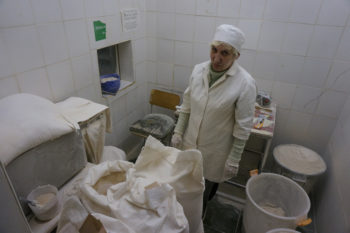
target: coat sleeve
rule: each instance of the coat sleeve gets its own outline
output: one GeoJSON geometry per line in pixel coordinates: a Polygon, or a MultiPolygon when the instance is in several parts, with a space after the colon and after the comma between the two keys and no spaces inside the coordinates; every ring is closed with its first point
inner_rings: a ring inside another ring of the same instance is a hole
{"type": "Polygon", "coordinates": [[[255,111],[256,91],[256,87],[255,80],[251,76],[246,85],[242,87],[242,91],[236,103],[235,110],[235,122],[233,130],[233,136],[246,141],[249,137],[253,123],[254,111],[255,111]]]}
{"type": "Polygon", "coordinates": [[[185,91],[184,91],[182,103],[179,109],[179,112],[186,113],[190,113],[191,109],[191,89],[193,76],[192,73],[190,78],[189,80],[189,84],[185,91]]]}

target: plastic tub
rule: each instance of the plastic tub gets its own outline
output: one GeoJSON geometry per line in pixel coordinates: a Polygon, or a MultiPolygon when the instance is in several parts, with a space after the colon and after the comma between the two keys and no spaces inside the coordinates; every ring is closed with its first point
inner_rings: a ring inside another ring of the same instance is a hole
{"type": "Polygon", "coordinates": [[[292,179],[300,185],[308,193],[311,191],[318,177],[326,171],[326,165],[321,156],[312,150],[302,146],[293,144],[283,144],[285,145],[280,145],[274,148],[273,153],[274,159],[278,165],[276,171],[277,173],[288,177],[292,179]]]}
{"type": "Polygon", "coordinates": [[[40,220],[42,221],[46,221],[51,219],[55,217],[58,213],[59,209],[59,204],[57,196],[58,192],[57,188],[55,186],[49,185],[45,185],[43,186],[39,186],[33,190],[28,194],[27,199],[36,205],[28,204],[31,209],[36,217],[40,220]]]}
{"type": "Polygon", "coordinates": [[[299,231],[291,230],[293,229],[281,228],[277,228],[279,229],[274,229],[267,232],[265,233],[300,233],[299,231]]]}
{"type": "Polygon", "coordinates": [[[300,222],[307,219],[307,215],[310,208],[310,201],[306,192],[295,182],[289,178],[277,174],[267,173],[263,173],[252,177],[248,180],[246,187],[246,192],[247,198],[243,213],[243,228],[246,233],[257,233],[266,232],[273,229],[282,228],[295,229],[300,222]]]}

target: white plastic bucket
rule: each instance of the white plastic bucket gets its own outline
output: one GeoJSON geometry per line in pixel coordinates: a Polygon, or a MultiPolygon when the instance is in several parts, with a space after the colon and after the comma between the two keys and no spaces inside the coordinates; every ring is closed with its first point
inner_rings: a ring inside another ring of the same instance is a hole
{"type": "Polygon", "coordinates": [[[267,232],[265,233],[300,233],[299,231],[291,230],[293,229],[281,228],[277,228],[279,229],[274,229],[267,232]]]}
{"type": "Polygon", "coordinates": [[[273,229],[282,228],[295,229],[300,222],[307,219],[307,215],[310,208],[310,201],[306,192],[295,182],[289,178],[277,174],[267,173],[263,173],[252,177],[248,180],[246,187],[246,192],[247,198],[243,213],[243,226],[246,233],[257,233],[266,232],[273,229]]]}
{"type": "Polygon", "coordinates": [[[40,220],[45,221],[49,220],[53,218],[58,214],[59,208],[59,204],[57,196],[58,191],[56,187],[48,184],[49,185],[39,186],[33,190],[28,194],[27,199],[32,202],[36,205],[28,204],[31,209],[36,217],[40,220]]]}

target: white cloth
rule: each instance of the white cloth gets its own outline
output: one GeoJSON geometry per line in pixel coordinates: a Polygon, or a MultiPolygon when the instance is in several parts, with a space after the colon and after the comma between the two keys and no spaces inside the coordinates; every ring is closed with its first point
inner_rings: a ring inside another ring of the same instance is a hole
{"type": "Polygon", "coordinates": [[[81,126],[81,130],[83,138],[88,161],[94,163],[99,163],[102,157],[105,140],[105,132],[111,132],[111,125],[110,112],[107,106],[95,103],[89,100],[77,97],[71,97],[56,104],[62,111],[65,116],[69,119],[77,123],[81,126]]]}
{"type": "MultiPolygon", "coordinates": [[[[137,177],[133,175],[134,169],[132,169],[133,164],[126,161],[117,160],[113,161],[107,161],[90,168],[89,173],[83,181],[81,187],[81,197],[83,205],[90,213],[97,212],[103,216],[107,216],[114,219],[120,223],[136,232],[154,233],[152,232],[188,233],[188,222],[184,214],[182,206],[177,201],[174,188],[168,184],[155,182],[155,179],[149,179],[146,177],[137,177]],[[106,194],[102,194],[95,189],[96,182],[100,180],[101,178],[117,171],[119,175],[126,174],[125,179],[107,188],[106,194]]],[[[106,222],[100,219],[105,226],[106,222]]],[[[118,232],[128,232],[126,231],[115,231],[118,232]]]]}
{"type": "Polygon", "coordinates": [[[234,137],[244,140],[248,139],[252,126],[254,111],[254,105],[256,97],[256,88],[255,81],[250,74],[235,62],[233,66],[209,88],[208,81],[208,76],[210,61],[208,61],[195,66],[191,76],[189,86],[185,91],[183,97],[183,102],[178,111],[190,113],[190,118],[183,139],[183,149],[197,148],[202,152],[203,158],[204,177],[213,182],[220,182],[224,181],[223,173],[225,164],[231,149],[234,137]]]}
{"type": "Polygon", "coordinates": [[[49,100],[35,95],[22,93],[8,96],[0,100],[0,108],[1,112],[0,117],[0,160],[6,165],[19,155],[43,143],[54,139],[71,132],[80,127],[79,126],[65,117],[57,106],[49,100]]]}
{"type": "Polygon", "coordinates": [[[240,52],[241,48],[245,41],[245,36],[243,32],[238,28],[231,25],[225,24],[221,24],[223,25],[218,26],[215,33],[213,41],[221,41],[231,45],[233,47],[238,51],[240,52]]]}
{"type": "Polygon", "coordinates": [[[191,150],[181,151],[175,148],[164,146],[162,143],[151,136],[149,136],[146,141],[145,145],[135,164],[133,176],[138,177],[143,177],[152,180],[162,184],[169,184],[176,190],[176,198],[183,207],[184,212],[188,220],[189,226],[190,233],[203,233],[202,214],[204,183],[202,168],[202,157],[200,151],[196,150],[191,150]]]}
{"type": "Polygon", "coordinates": [[[69,98],[63,101],[56,103],[57,106],[61,108],[63,114],[75,122],[80,123],[85,123],[89,120],[101,113],[105,113],[106,117],[106,128],[107,132],[111,132],[111,125],[110,112],[108,107],[107,106],[92,102],[92,101],[78,97],[69,97],[69,98]]]}

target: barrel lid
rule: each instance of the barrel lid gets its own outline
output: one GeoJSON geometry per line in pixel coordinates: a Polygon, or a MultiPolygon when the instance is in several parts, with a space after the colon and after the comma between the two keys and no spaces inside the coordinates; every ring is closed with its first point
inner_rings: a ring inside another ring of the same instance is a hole
{"type": "Polygon", "coordinates": [[[299,174],[308,175],[318,175],[322,173],[326,170],[326,165],[321,156],[312,150],[302,146],[294,144],[283,144],[285,145],[280,145],[274,148],[273,153],[276,162],[283,167],[291,171],[299,174]]]}

